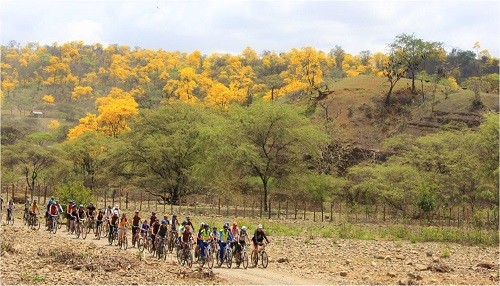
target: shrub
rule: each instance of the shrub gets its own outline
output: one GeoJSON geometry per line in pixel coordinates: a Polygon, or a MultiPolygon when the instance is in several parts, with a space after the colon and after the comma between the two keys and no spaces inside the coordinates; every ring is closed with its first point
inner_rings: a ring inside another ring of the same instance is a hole
{"type": "Polygon", "coordinates": [[[57,197],[61,203],[66,203],[70,200],[75,200],[79,204],[87,204],[94,201],[94,198],[90,189],[86,188],[80,183],[73,183],[75,182],[66,184],[57,187],[55,191],[55,197],[57,197]]]}

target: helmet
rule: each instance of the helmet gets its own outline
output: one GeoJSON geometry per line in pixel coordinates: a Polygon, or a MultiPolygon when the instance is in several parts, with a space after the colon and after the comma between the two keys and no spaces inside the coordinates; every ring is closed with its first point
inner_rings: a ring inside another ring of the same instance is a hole
{"type": "Polygon", "coordinates": [[[118,215],[118,211],[116,210],[114,210],[113,213],[114,214],[118,215]]]}
{"type": "Polygon", "coordinates": [[[37,202],[37,200],[35,200],[32,202],[36,204],[37,202]]]}
{"type": "Polygon", "coordinates": [[[111,209],[111,206],[108,206],[108,209],[111,209]]]}
{"type": "Polygon", "coordinates": [[[79,207],[82,208],[84,207],[83,204],[80,204],[79,207]]]}
{"type": "Polygon", "coordinates": [[[237,226],[237,222],[235,222],[237,221],[233,222],[233,227],[236,227],[237,226]]]}
{"type": "Polygon", "coordinates": [[[184,229],[189,231],[190,230],[190,226],[188,225],[187,225],[184,227],[186,228],[184,229]]]}
{"type": "Polygon", "coordinates": [[[201,229],[202,228],[206,225],[205,224],[203,221],[200,225],[201,229]]]}
{"type": "Polygon", "coordinates": [[[182,226],[185,226],[187,223],[187,221],[183,221],[182,224],[182,226]]]}
{"type": "Polygon", "coordinates": [[[174,214],[173,213],[172,218],[176,218],[177,216],[178,215],[174,214]]]}
{"type": "Polygon", "coordinates": [[[125,217],[127,215],[124,213],[122,213],[122,217],[125,217]]]}
{"type": "Polygon", "coordinates": [[[156,213],[157,212],[152,212],[152,215],[155,215],[156,213]]]}
{"type": "Polygon", "coordinates": [[[139,211],[137,210],[135,210],[135,213],[139,213],[139,211]]]}
{"type": "Polygon", "coordinates": [[[166,224],[166,220],[164,218],[161,222],[162,224],[166,224]]]}
{"type": "Polygon", "coordinates": [[[186,220],[189,221],[190,219],[189,215],[188,217],[187,215],[186,220]]]}
{"type": "Polygon", "coordinates": [[[262,229],[262,224],[259,224],[257,227],[257,229],[262,229]]]}
{"type": "Polygon", "coordinates": [[[242,226],[241,230],[244,231],[248,230],[247,229],[247,227],[246,226],[242,226]]]}
{"type": "Polygon", "coordinates": [[[229,228],[229,223],[228,222],[224,223],[223,229],[224,227],[224,229],[229,228]]]}
{"type": "Polygon", "coordinates": [[[88,204],[91,206],[93,206],[93,203],[91,202],[88,204]]]}
{"type": "Polygon", "coordinates": [[[204,225],[205,228],[209,228],[209,225],[207,224],[204,225]]]}

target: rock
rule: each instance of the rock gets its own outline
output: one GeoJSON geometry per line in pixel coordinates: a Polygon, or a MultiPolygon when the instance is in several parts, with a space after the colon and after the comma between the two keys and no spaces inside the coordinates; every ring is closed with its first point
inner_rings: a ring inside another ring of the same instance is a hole
{"type": "Polygon", "coordinates": [[[387,256],[383,258],[385,259],[383,260],[387,260],[390,261],[393,259],[389,256],[387,256]]]}
{"type": "Polygon", "coordinates": [[[412,273],[407,273],[407,275],[410,279],[421,280],[424,278],[421,275],[412,273]]]}
{"type": "Polygon", "coordinates": [[[71,269],[78,270],[82,269],[82,265],[75,265],[72,267],[73,268],[71,269]]]}
{"type": "Polygon", "coordinates": [[[437,257],[434,257],[433,259],[433,263],[439,263],[440,261],[441,260],[437,257]]]}
{"type": "Polygon", "coordinates": [[[394,257],[399,260],[403,260],[406,258],[404,256],[400,255],[394,257]]]}
{"type": "Polygon", "coordinates": [[[345,259],[345,264],[348,265],[349,265],[353,262],[351,260],[347,259],[346,261],[345,259]]]}
{"type": "Polygon", "coordinates": [[[489,269],[494,269],[495,267],[496,266],[492,263],[488,263],[482,262],[483,263],[478,263],[476,266],[489,269]]]}
{"type": "Polygon", "coordinates": [[[287,262],[288,263],[289,262],[288,258],[279,258],[277,261],[278,263],[282,263],[287,262]]]}
{"type": "Polygon", "coordinates": [[[345,277],[346,277],[348,273],[345,271],[341,271],[340,274],[340,276],[345,277]]]}
{"type": "Polygon", "coordinates": [[[429,251],[427,252],[426,253],[427,258],[428,257],[432,257],[433,255],[433,253],[429,251]]]}
{"type": "Polygon", "coordinates": [[[370,277],[366,275],[362,277],[363,282],[364,281],[368,281],[370,278],[370,277]]]}
{"type": "Polygon", "coordinates": [[[388,272],[386,275],[390,277],[396,277],[397,276],[396,273],[392,272],[388,272]]]}
{"type": "Polygon", "coordinates": [[[373,261],[372,260],[371,265],[374,267],[378,266],[377,265],[377,263],[373,261]]]}
{"type": "Polygon", "coordinates": [[[374,255],[374,258],[377,259],[385,259],[385,256],[381,255],[374,255]]]}
{"type": "Polygon", "coordinates": [[[428,270],[436,272],[447,273],[453,271],[453,269],[452,268],[448,266],[443,263],[433,263],[428,266],[427,269],[428,270]]]}
{"type": "Polygon", "coordinates": [[[416,264],[415,267],[416,270],[419,271],[423,271],[428,270],[428,267],[424,265],[420,264],[416,264]]]}

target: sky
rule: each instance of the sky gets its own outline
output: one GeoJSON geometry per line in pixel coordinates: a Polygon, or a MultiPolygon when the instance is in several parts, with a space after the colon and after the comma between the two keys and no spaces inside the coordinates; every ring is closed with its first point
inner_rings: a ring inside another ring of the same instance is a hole
{"type": "Polygon", "coordinates": [[[104,45],[113,44],[157,50],[192,52],[199,49],[204,55],[216,52],[239,54],[247,45],[259,53],[266,51],[285,52],[291,49],[309,46],[327,52],[338,45],[348,53],[358,54],[362,51],[387,52],[387,47],[400,33],[412,34],[426,41],[443,42],[445,50],[458,49],[476,51],[473,47],[475,42],[480,42],[480,50],[487,49],[495,58],[500,56],[500,1],[495,0],[487,1],[344,1],[205,1],[126,0],[114,1],[109,0],[91,1],[80,0],[48,1],[0,0],[0,43],[6,46],[12,39],[22,45],[31,42],[48,45],[73,41],[82,41],[86,44],[100,43],[104,45]]]}

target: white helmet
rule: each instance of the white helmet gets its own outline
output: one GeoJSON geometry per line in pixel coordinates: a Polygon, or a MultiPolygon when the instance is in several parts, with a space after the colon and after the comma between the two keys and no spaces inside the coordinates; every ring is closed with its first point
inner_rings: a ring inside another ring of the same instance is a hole
{"type": "Polygon", "coordinates": [[[247,229],[247,227],[246,226],[242,226],[241,230],[244,231],[248,230],[247,229]]]}
{"type": "Polygon", "coordinates": [[[258,224],[257,229],[262,229],[263,225],[262,227],[262,224],[258,224]]]}
{"type": "Polygon", "coordinates": [[[119,215],[118,214],[118,210],[115,209],[113,212],[113,214],[119,215]]]}

